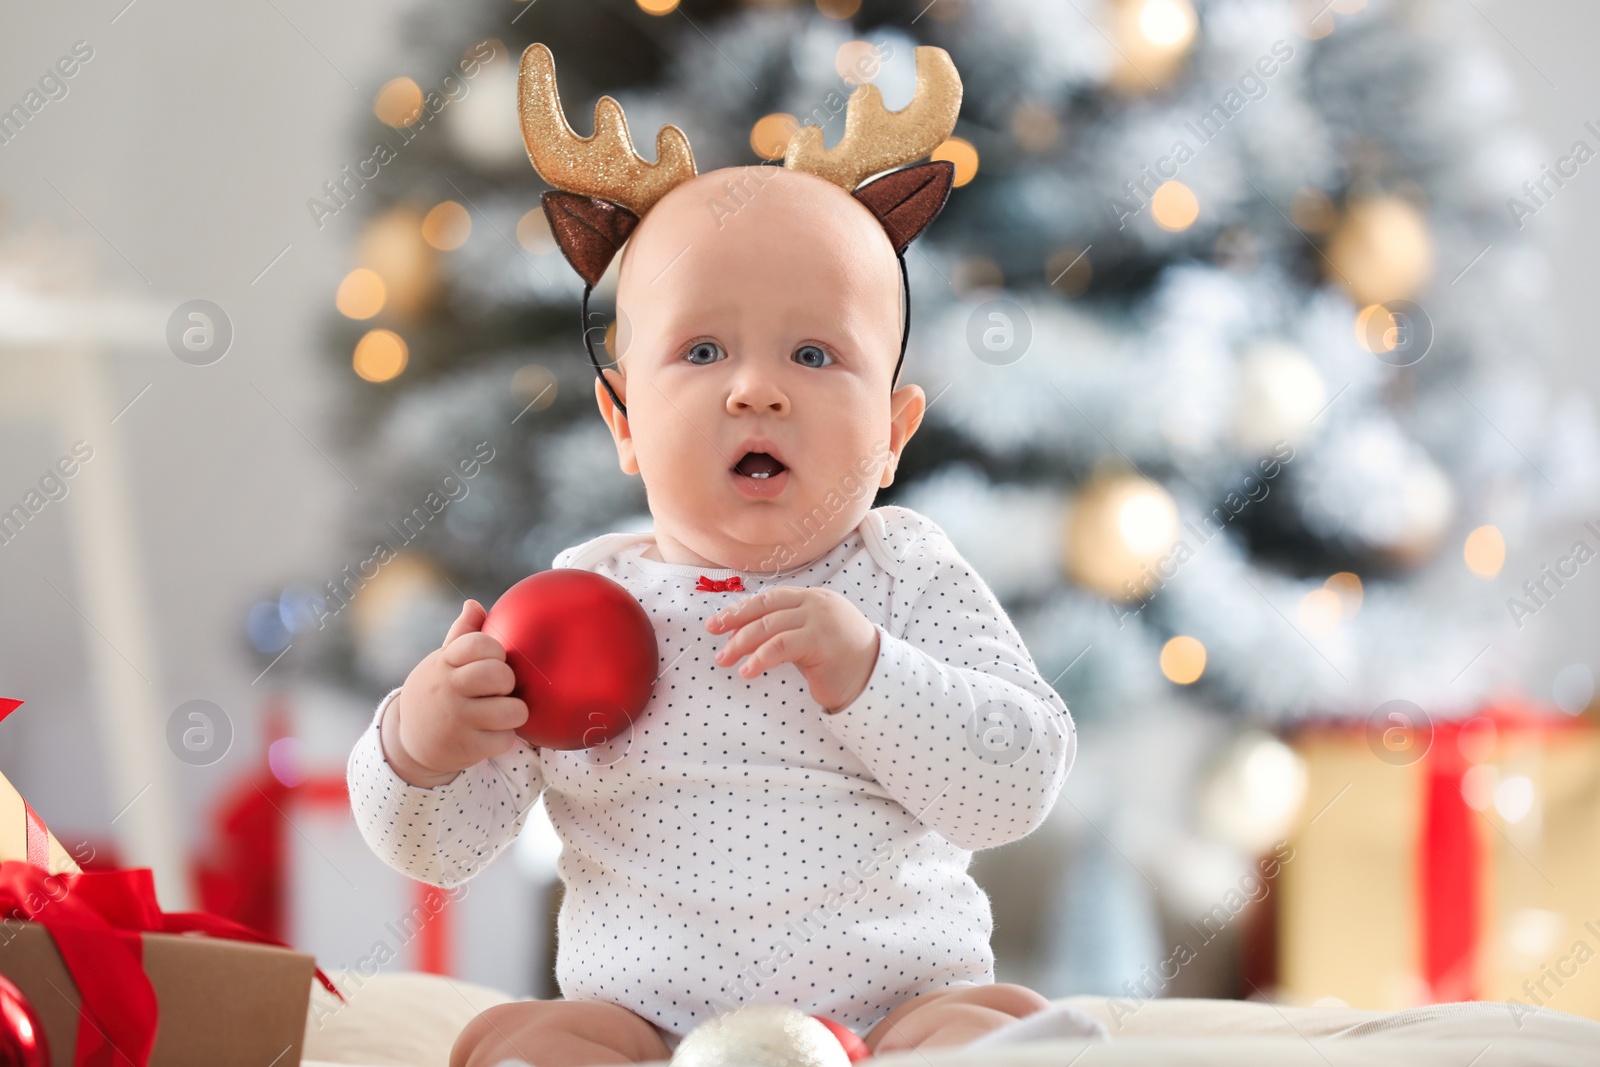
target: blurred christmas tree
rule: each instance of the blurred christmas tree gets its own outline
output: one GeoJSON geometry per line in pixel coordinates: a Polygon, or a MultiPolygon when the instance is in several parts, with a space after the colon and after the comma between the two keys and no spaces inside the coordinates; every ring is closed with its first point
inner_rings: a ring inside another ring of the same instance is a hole
{"type": "MultiPolygon", "coordinates": [[[[943,216],[908,254],[915,316],[906,370],[934,402],[886,501],[907,504],[938,520],[1007,603],[1040,665],[1084,724],[1150,707],[1276,723],[1324,713],[1366,718],[1383,701],[1404,696],[1439,716],[1464,713],[1518,678],[1515,647],[1481,657],[1506,608],[1478,578],[1498,572],[1506,542],[1596,499],[1596,437],[1588,408],[1542,388],[1544,261],[1505,206],[1541,158],[1511,121],[1509,83],[1471,16],[1435,0],[993,0],[513,3],[487,0],[421,13],[352,155],[363,163],[313,211],[355,249],[331,350],[352,374],[348,445],[362,462],[347,572],[291,591],[257,620],[263,652],[321,616],[332,634],[314,643],[324,665],[365,690],[394,684],[438,641],[466,595],[487,601],[569,545],[601,531],[647,525],[641,486],[618,472],[574,321],[581,285],[550,240],[515,115],[516,57],[535,39],[553,48],[570,121],[583,134],[598,95],[616,95],[646,156],[663,122],[686,130],[701,171],[777,158],[797,122],[821,122],[834,142],[852,80],[871,77],[892,109],[910,100],[916,44],[947,48],[966,85],[958,134],[937,154],[956,163],[959,183],[943,216]]],[[[607,309],[615,269],[592,305],[607,309]]]]}
{"type": "Polygon", "coordinates": [[[935,402],[888,500],[922,509],[944,525],[1015,612],[1044,670],[1080,716],[1105,715],[1182,690],[1195,701],[1260,716],[1366,712],[1397,693],[1441,711],[1469,708],[1514,665],[1501,656],[1458,678],[1505,608],[1462,575],[1495,567],[1500,538],[1594,499],[1594,433],[1585,407],[1547,397],[1529,370],[1541,353],[1541,256],[1522,239],[1503,201],[1538,159],[1508,121],[1508,82],[1470,24],[1433,3],[1129,0],[1071,6],[966,0],[723,4],[617,3],[524,7],[493,2],[412,16],[412,47],[380,90],[354,165],[309,210],[353,240],[355,268],[339,288],[335,354],[353,370],[350,445],[365,463],[349,569],[300,591],[284,622],[326,615],[349,644],[320,643],[349,676],[387,685],[434,644],[465,594],[487,600],[582,537],[646,521],[640,485],[617,472],[573,320],[580,284],[550,240],[515,116],[516,57],[534,39],[554,48],[569,112],[581,132],[600,93],[619,97],[645,152],[664,121],[686,129],[702,171],[777,157],[797,121],[821,122],[834,141],[852,80],[872,77],[892,109],[910,100],[916,43],[949,49],[966,83],[958,134],[938,154],[957,163],[959,186],[940,221],[909,255],[916,316],[907,370],[935,402]],[[483,441],[494,458],[462,476],[483,441]]]}

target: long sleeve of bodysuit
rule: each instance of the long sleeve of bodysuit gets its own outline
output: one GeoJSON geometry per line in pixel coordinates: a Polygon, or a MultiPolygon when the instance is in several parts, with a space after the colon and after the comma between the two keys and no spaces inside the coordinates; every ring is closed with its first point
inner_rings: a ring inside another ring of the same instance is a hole
{"type": "Polygon", "coordinates": [[[990,590],[937,527],[923,519],[921,535],[894,560],[901,575],[887,606],[888,625],[879,625],[880,653],[865,690],[853,703],[823,719],[832,733],[869,767],[875,778],[899,803],[951,843],[972,850],[995,847],[1029,834],[1043,821],[1055,801],[1076,753],[1075,727],[1063,701],[1038,672],[1017,631],[990,590]]]}
{"type": "Polygon", "coordinates": [[[446,784],[429,789],[411,785],[396,774],[383,754],[380,732],[382,718],[400,692],[395,689],[380,704],[370,724],[352,750],[346,769],[351,806],[360,831],[372,850],[389,865],[418,880],[447,888],[470,879],[515,839],[544,786],[538,749],[519,739],[512,751],[467,768],[446,784]]]}

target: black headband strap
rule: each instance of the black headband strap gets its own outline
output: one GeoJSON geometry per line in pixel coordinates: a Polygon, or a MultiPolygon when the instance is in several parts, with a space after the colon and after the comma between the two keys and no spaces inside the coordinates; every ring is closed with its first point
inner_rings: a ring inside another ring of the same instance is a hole
{"type": "MultiPolygon", "coordinates": [[[[603,386],[625,418],[627,414],[626,406],[603,372],[602,366],[595,351],[591,336],[592,327],[588,323],[589,316],[588,305],[593,286],[585,283],[580,310],[584,342],[589,360],[603,386]]],[[[904,360],[909,340],[911,308],[908,271],[903,253],[896,253],[902,281],[903,299],[903,328],[899,355],[891,382],[891,389],[898,379],[904,360]]]]}
{"type": "Polygon", "coordinates": [[[903,323],[902,338],[899,356],[891,382],[891,390],[897,381],[903,364],[908,344],[910,328],[910,301],[909,278],[903,251],[897,252],[897,254],[903,286],[903,323]]]}
{"type": "Polygon", "coordinates": [[[589,298],[593,287],[586,282],[583,293],[581,307],[581,320],[584,341],[589,360],[595,371],[599,380],[625,418],[627,416],[626,408],[620,397],[604,374],[603,370],[592,343],[591,332],[593,328],[588,323],[589,314],[588,309],[589,298]]]}

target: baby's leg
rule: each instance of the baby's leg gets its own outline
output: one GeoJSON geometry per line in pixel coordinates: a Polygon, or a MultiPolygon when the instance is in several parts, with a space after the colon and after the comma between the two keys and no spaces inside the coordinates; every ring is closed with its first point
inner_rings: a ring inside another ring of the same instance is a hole
{"type": "Polygon", "coordinates": [[[517,1001],[486,1010],[473,1019],[457,1038],[451,1054],[449,1067],[493,1067],[507,1060],[519,1060],[537,1067],[586,1067],[590,1065],[630,1064],[669,1059],[670,1053],[656,1028],[646,1020],[619,1005],[600,1001],[517,1001]]]}
{"type": "Polygon", "coordinates": [[[991,984],[978,986],[965,986],[926,993],[898,1005],[868,1033],[864,1042],[877,1054],[910,1049],[961,1046],[985,1034],[1049,1006],[1050,1002],[1043,996],[1023,986],[1012,984],[991,984]]]}

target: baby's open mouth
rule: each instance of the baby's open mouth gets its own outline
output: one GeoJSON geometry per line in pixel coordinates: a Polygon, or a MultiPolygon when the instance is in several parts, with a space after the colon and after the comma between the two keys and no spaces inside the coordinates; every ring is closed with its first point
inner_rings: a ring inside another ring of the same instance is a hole
{"type": "Polygon", "coordinates": [[[735,473],[757,480],[769,479],[781,473],[787,469],[784,464],[766,452],[749,452],[732,468],[735,473]]]}

